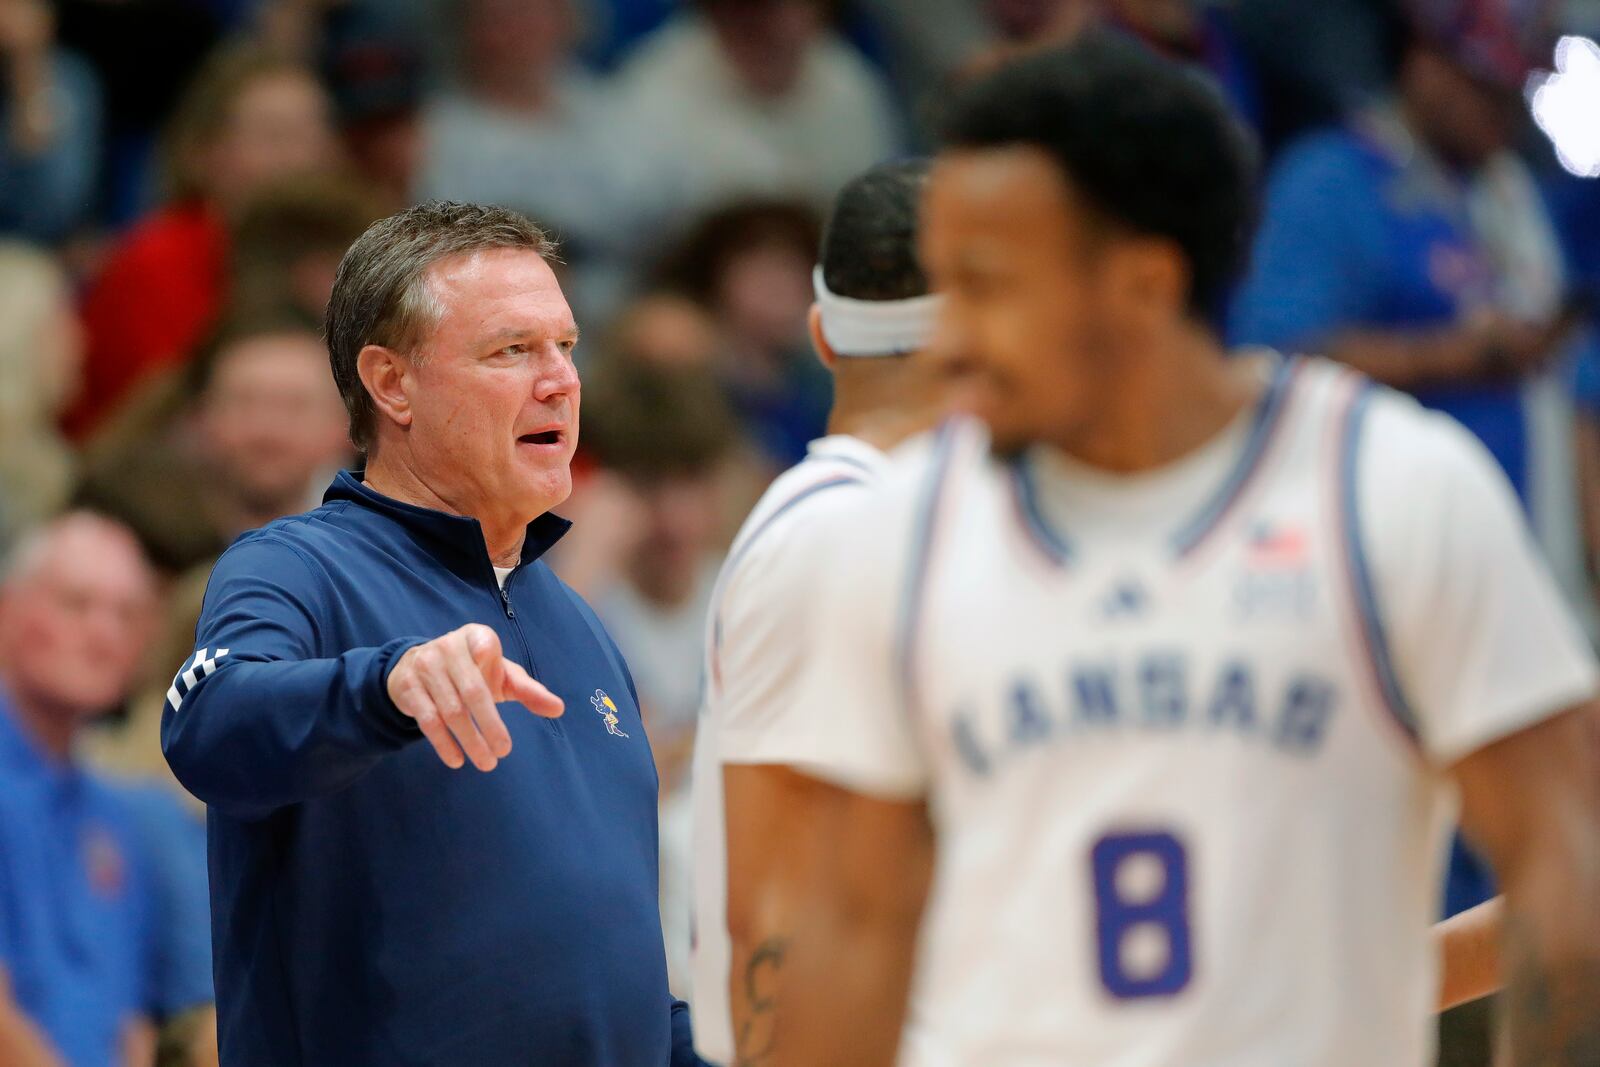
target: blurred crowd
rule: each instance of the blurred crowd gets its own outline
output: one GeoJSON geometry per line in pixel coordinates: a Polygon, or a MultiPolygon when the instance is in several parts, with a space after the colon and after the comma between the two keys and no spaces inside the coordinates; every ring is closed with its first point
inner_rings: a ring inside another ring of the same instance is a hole
{"type": "MultiPolygon", "coordinates": [[[[1017,53],[1107,23],[1210,78],[1260,139],[1265,167],[1257,254],[1227,313],[1233,343],[1330,354],[1457,416],[1505,467],[1573,601],[1592,618],[1600,550],[1600,370],[1592,330],[1600,295],[1600,182],[1566,175],[1529,119],[1525,91],[1562,33],[1600,34],[1598,0],[194,0],[0,0],[0,555],[0,1038],[38,1049],[38,1064],[200,1063],[212,1056],[203,822],[166,773],[156,734],[168,687],[187,662],[210,563],[240,533],[316,504],[335,470],[355,462],[319,328],[341,253],[372,220],[428,197],[491,202],[522,210],[561,238],[563,285],[583,327],[584,429],[559,572],[593,602],[629,658],[662,778],[663,910],[675,988],[687,997],[687,769],[699,699],[704,616],[724,547],[747,506],[825,427],[831,386],[805,341],[820,216],[839,184],[877,160],[928,150],[948,87],[1017,53]]],[[[1451,910],[1492,891],[1465,852],[1452,867],[1451,910]]]]}

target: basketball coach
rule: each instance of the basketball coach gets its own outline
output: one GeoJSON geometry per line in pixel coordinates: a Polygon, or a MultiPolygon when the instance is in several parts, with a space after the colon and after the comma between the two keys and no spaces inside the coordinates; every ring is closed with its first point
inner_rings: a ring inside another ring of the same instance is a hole
{"type": "Polygon", "coordinates": [[[626,664],[592,611],[541,560],[569,527],[549,510],[568,497],[581,390],[571,357],[579,332],[550,265],[554,245],[534,224],[507,210],[434,202],[378,222],[352,246],[340,266],[326,321],[331,364],[366,461],[364,474],[340,473],[317,509],[245,535],[220,558],[210,579],[193,654],[168,690],[163,747],[177,778],[209,806],[210,877],[221,1060],[225,1067],[391,1067],[402,1066],[678,1067],[695,1063],[686,1007],[669,997],[657,899],[657,779],[626,664]]]}

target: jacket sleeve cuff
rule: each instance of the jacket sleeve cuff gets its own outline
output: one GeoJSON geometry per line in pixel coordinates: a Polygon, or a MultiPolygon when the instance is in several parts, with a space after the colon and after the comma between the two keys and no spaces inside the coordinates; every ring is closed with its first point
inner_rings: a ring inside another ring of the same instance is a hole
{"type": "Polygon", "coordinates": [[[432,638],[412,636],[395,639],[381,646],[346,654],[352,656],[365,654],[370,659],[362,676],[359,705],[365,713],[365,718],[378,730],[379,734],[399,746],[422,736],[415,720],[400,711],[389,694],[387,683],[390,672],[406,651],[432,638]]]}
{"type": "Polygon", "coordinates": [[[695,1052],[689,1004],[672,997],[670,1004],[672,1039],[670,1067],[712,1067],[695,1052]]]}

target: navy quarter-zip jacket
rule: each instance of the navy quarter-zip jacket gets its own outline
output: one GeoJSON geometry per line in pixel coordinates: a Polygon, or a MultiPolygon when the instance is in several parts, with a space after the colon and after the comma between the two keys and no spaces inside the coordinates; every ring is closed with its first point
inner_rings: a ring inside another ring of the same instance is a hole
{"type": "Polygon", "coordinates": [[[223,1067],[443,1067],[674,1067],[694,1063],[686,1009],[669,997],[658,907],[657,777],[627,666],[593,611],[539,559],[570,525],[549,513],[530,524],[520,566],[498,588],[478,522],[393,501],[342,472],[317,509],[245,535],[222,556],[210,578],[193,656],[169,690],[162,730],[164,753],[180,781],[207,804],[215,971],[223,1067]],[[449,769],[387,695],[387,673],[405,649],[471,622],[492,626],[510,657],[565,701],[564,717],[544,720],[517,704],[500,705],[514,748],[492,773],[449,769]]]}

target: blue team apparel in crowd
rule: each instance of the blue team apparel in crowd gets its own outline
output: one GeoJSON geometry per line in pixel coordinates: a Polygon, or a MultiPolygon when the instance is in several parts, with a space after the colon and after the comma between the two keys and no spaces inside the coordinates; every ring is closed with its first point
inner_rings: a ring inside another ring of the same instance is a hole
{"type": "MultiPolygon", "coordinates": [[[[1461,322],[1471,310],[1492,305],[1494,274],[1473,234],[1464,192],[1433,168],[1422,168],[1378,122],[1314,134],[1287,151],[1274,170],[1253,255],[1251,274],[1236,297],[1230,329],[1233,342],[1322,355],[1324,343],[1344,329],[1441,329],[1461,322]]],[[[1419,401],[1454,416],[1485,443],[1525,499],[1529,483],[1529,439],[1519,382],[1449,384],[1416,391],[1419,401]]]]}
{"type": "Polygon", "coordinates": [[[185,919],[163,879],[162,859],[151,851],[152,832],[181,834],[188,816],[171,797],[139,792],[136,805],[130,791],[47,753],[20,726],[4,694],[0,693],[0,868],[0,967],[9,979],[13,999],[71,1067],[103,1067],[121,1061],[120,1044],[124,1028],[136,1018],[161,1019],[211,1000],[209,953],[171,935],[185,919]]]}
{"type": "Polygon", "coordinates": [[[499,588],[478,521],[392,501],[345,472],[331,485],[322,507],[245,535],[222,556],[210,579],[193,656],[169,690],[162,744],[178,778],[208,804],[213,939],[222,1061],[231,1067],[406,1064],[677,1065],[694,1063],[686,1007],[670,998],[658,910],[657,777],[627,665],[592,610],[539,558],[567,531],[568,522],[548,513],[529,525],[520,564],[499,588]],[[387,672],[409,647],[475,621],[495,629],[505,653],[565,701],[565,717],[545,720],[512,703],[500,707],[515,748],[491,773],[448,769],[386,693],[387,672]]]}
{"type": "Polygon", "coordinates": [[[164,1020],[214,999],[209,913],[206,832],[203,817],[186,806],[166,782],[111,779],[105,783],[117,794],[148,870],[149,899],[154,927],[159,932],[152,949],[155,1018],[164,1020]]]}

